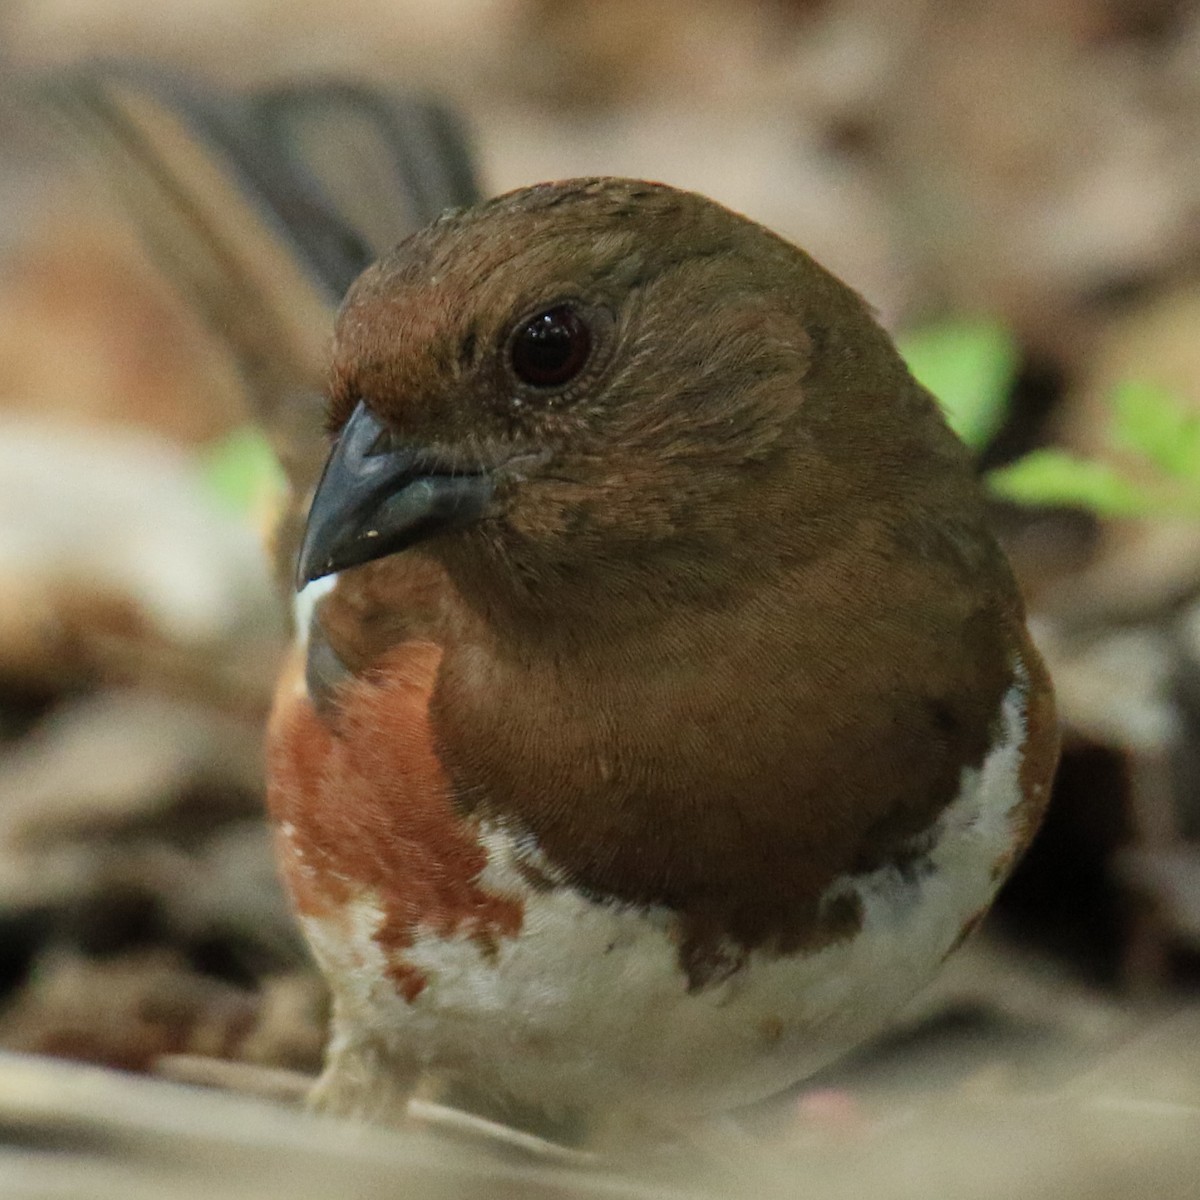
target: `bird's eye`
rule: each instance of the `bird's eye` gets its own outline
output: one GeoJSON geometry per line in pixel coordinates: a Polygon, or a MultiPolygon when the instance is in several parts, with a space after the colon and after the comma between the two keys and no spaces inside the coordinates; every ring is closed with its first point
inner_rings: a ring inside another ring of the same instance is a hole
{"type": "Polygon", "coordinates": [[[587,324],[571,305],[559,305],[529,319],[516,332],[511,344],[510,356],[513,372],[522,382],[537,387],[560,387],[576,377],[587,363],[592,347],[592,336],[587,324]]]}

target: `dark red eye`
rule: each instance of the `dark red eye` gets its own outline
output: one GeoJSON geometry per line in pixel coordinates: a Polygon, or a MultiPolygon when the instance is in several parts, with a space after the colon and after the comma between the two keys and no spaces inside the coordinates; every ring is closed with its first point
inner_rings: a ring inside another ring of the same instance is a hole
{"type": "Polygon", "coordinates": [[[512,342],[510,353],[513,371],[522,382],[537,387],[557,387],[565,384],[578,375],[588,360],[592,345],[591,331],[576,311],[570,305],[560,305],[537,315],[526,322],[518,329],[512,342]]]}

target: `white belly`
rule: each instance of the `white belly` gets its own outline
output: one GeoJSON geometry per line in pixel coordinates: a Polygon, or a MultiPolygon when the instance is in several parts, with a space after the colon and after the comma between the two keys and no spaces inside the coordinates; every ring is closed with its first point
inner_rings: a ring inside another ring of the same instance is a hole
{"type": "Polygon", "coordinates": [[[730,978],[689,993],[668,914],[594,902],[563,886],[537,891],[516,868],[514,841],[499,829],[484,832],[490,860],[482,878],[491,891],[521,895],[526,911],[521,932],[491,952],[466,936],[449,938],[419,933],[403,957],[428,979],[425,988],[410,1002],[397,993],[374,935],[382,916],[373,896],[361,894],[339,918],[305,919],[306,932],[328,976],[339,988],[335,1046],[374,1045],[398,1063],[552,1112],[651,1106],[664,1117],[709,1111],[752,1102],[797,1081],[869,1036],[932,976],[959,939],[965,923],[988,906],[1001,880],[998,866],[1010,853],[1024,737],[1024,689],[1019,682],[1004,699],[1001,739],[978,770],[965,771],[959,795],[940,817],[930,851],[902,870],[891,867],[840,882],[833,891],[859,895],[863,924],[854,937],[809,953],[783,957],[756,950],[730,978]]]}

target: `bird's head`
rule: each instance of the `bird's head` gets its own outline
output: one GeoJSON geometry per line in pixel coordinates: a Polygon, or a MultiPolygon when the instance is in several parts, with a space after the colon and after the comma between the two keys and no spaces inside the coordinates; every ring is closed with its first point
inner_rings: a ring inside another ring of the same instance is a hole
{"type": "Polygon", "coordinates": [[[817,552],[823,541],[842,535],[864,503],[893,505],[926,488],[928,458],[962,453],[857,296],[796,248],[709,200],[663,186],[626,180],[584,180],[533,187],[443,218],[400,245],[361,277],[346,299],[336,329],[330,420],[337,439],[312,506],[299,566],[301,583],[423,543],[472,592],[502,593],[531,612],[566,586],[645,596],[704,596],[755,570],[777,573],[780,561],[817,552]]]}

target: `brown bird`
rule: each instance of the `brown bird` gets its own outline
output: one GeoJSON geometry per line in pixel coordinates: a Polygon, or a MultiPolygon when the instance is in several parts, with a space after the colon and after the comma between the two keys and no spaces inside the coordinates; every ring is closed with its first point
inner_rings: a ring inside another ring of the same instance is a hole
{"type": "Polygon", "coordinates": [[[988,526],[970,458],[857,295],[793,245],[705,198],[653,183],[597,178],[534,186],[442,217],[367,269],[349,293],[337,323],[329,416],[336,441],[313,501],[299,564],[302,649],[279,691],[270,739],[271,801],[286,882],[335,1000],[333,1035],[319,1099],[334,1110],[387,1116],[427,1079],[473,1109],[560,1131],[623,1114],[669,1121],[747,1103],[793,1083],[877,1031],[976,925],[1036,827],[1047,799],[1058,747],[1051,687],[1024,625],[1022,600],[988,526]]]}

